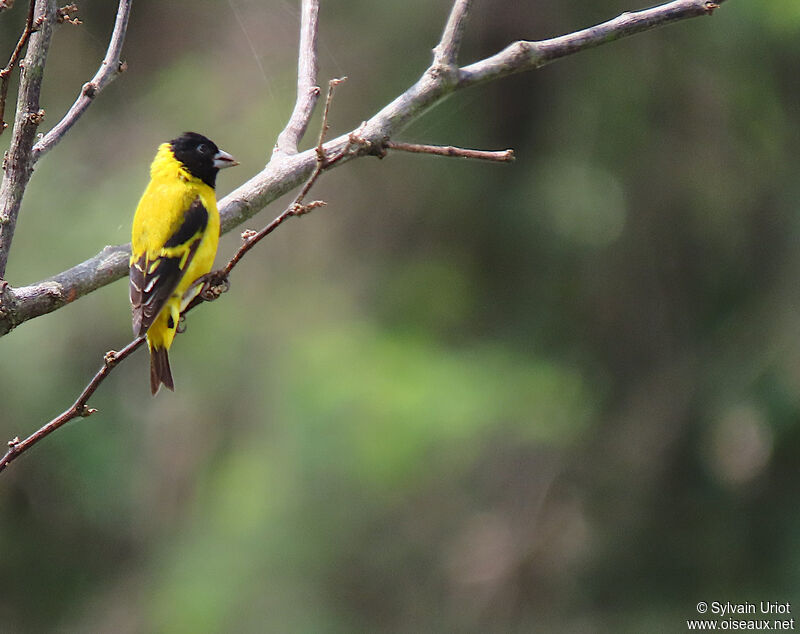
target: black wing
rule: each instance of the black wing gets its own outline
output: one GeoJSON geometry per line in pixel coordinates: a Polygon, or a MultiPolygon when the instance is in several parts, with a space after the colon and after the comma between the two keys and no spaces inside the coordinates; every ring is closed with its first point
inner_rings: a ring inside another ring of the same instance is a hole
{"type": "Polygon", "coordinates": [[[208,223],[208,212],[198,197],[186,211],[182,222],[175,233],[164,243],[164,248],[173,248],[183,245],[187,246],[187,251],[173,257],[163,254],[152,260],[148,260],[146,253],[130,265],[130,297],[133,314],[133,331],[135,336],[140,336],[147,332],[165,303],[173,293],[186,269],[192,260],[208,223]]]}

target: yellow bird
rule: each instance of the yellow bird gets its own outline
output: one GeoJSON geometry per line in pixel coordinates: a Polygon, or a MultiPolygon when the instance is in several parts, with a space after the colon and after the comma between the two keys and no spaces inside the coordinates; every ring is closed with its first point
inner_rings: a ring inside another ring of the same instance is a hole
{"type": "Polygon", "coordinates": [[[174,391],[174,384],[167,354],[174,338],[181,313],[202,288],[202,284],[192,284],[211,270],[218,246],[220,223],[214,187],[218,170],[239,164],[231,155],[221,150],[209,139],[197,133],[187,132],[179,137],[160,146],[151,165],[151,179],[137,207],[132,226],[132,255],[130,261],[130,299],[132,307],[134,335],[138,337],[146,333],[151,363],[150,381],[152,394],[156,394],[162,384],[174,391]]]}

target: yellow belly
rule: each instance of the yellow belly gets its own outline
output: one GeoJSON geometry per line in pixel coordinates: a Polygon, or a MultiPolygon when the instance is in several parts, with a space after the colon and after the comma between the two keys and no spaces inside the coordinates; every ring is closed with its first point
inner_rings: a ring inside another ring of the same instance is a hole
{"type": "Polygon", "coordinates": [[[182,221],[186,210],[198,196],[209,214],[208,224],[195,253],[174,291],[157,316],[147,333],[149,348],[169,348],[174,338],[181,311],[202,289],[202,285],[192,287],[193,283],[212,269],[219,241],[219,217],[214,189],[196,179],[188,180],[176,174],[154,174],[140,202],[134,219],[133,238],[133,253],[147,252],[149,262],[158,258],[164,245],[174,233],[182,221]]]}

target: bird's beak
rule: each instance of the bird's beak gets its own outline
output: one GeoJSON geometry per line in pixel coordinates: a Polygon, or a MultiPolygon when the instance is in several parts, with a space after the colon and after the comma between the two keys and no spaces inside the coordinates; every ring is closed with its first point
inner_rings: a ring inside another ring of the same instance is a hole
{"type": "Polygon", "coordinates": [[[220,150],[213,156],[213,164],[215,168],[220,169],[231,167],[239,165],[239,162],[235,160],[233,156],[225,151],[220,150]]]}

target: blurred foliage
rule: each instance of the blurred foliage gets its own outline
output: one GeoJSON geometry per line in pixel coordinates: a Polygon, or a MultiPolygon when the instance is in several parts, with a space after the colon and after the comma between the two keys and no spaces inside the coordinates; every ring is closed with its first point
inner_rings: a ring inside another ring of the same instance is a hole
{"type": "MultiPolygon", "coordinates": [[[[178,391],[149,398],[144,353],[119,367],[92,400],[100,413],[62,429],[0,475],[0,606],[4,631],[214,632],[669,631],[683,629],[699,601],[794,601],[800,584],[797,452],[800,448],[800,325],[799,118],[800,11],[795,0],[728,3],[711,18],[684,22],[565,59],[543,69],[457,94],[407,129],[404,140],[517,150],[516,164],[500,166],[394,154],[381,161],[361,160],[325,175],[313,193],[330,206],[282,227],[235,269],[230,294],[192,314],[172,356],[178,391]]],[[[293,103],[298,2],[136,0],[125,50],[130,70],[106,90],[63,143],[40,164],[27,192],[7,275],[13,285],[36,281],[128,238],[129,226],[156,145],[188,128],[206,133],[243,163],[220,177],[220,196],[262,168],[293,103]]],[[[70,404],[108,351],[131,337],[126,286],[120,281],[0,339],[0,438],[28,433],[70,404]]],[[[351,129],[412,83],[427,66],[450,3],[352,1],[325,4],[321,19],[321,79],[348,74],[331,111],[334,134],[351,129]]],[[[516,39],[555,36],[634,8],[628,1],[476,3],[461,59],[477,60],[516,39]]],[[[57,29],[42,96],[49,127],[69,105],[102,58],[116,3],[80,1],[81,26],[57,29]]],[[[0,55],[10,51],[25,15],[20,3],[0,16],[0,55]]],[[[280,201],[247,225],[257,228],[279,212],[280,201]]],[[[237,247],[237,234],[222,239],[220,260],[237,247]]]]}

